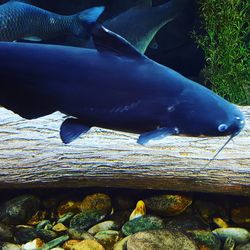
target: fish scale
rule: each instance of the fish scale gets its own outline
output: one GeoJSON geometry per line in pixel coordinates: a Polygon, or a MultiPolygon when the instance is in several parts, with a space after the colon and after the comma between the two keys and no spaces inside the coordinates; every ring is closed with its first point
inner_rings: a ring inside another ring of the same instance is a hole
{"type": "Polygon", "coordinates": [[[43,40],[52,38],[60,35],[67,34],[71,33],[76,36],[84,36],[88,20],[95,21],[95,17],[97,17],[103,12],[103,7],[94,7],[83,11],[77,14],[68,16],[64,16],[41,9],[32,5],[20,2],[14,1],[10,1],[0,6],[0,41],[14,41],[23,39],[32,40],[35,38],[38,40],[43,40]]]}

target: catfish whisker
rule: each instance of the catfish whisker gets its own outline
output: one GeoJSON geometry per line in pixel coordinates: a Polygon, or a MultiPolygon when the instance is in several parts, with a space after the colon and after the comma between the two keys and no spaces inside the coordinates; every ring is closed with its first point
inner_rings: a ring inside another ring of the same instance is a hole
{"type": "Polygon", "coordinates": [[[233,139],[235,135],[233,133],[229,138],[223,145],[216,153],[208,162],[205,166],[208,166],[218,155],[230,141],[233,139]]]}

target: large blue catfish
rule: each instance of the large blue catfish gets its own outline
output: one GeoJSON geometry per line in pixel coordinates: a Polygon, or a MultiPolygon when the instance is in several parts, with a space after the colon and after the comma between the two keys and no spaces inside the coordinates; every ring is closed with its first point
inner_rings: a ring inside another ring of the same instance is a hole
{"type": "Polygon", "coordinates": [[[238,108],[206,88],[184,77],[176,72],[149,59],[136,50],[133,46],[120,36],[106,29],[100,25],[96,25],[91,33],[96,49],[88,49],[50,45],[0,42],[0,104],[27,119],[33,119],[59,111],[71,117],[65,120],[61,127],[60,135],[64,143],[69,143],[94,126],[135,133],[139,133],[138,143],[143,144],[152,139],[161,138],[168,135],[209,136],[223,136],[230,135],[230,139],[240,132],[244,125],[244,117],[238,108]]]}

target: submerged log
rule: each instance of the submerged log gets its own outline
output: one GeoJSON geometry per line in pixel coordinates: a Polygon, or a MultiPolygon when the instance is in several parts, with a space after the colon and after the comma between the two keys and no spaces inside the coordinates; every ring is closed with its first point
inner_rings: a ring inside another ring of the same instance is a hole
{"type": "Polygon", "coordinates": [[[153,142],[146,146],[136,144],[137,135],[95,128],[69,145],[64,145],[61,141],[59,135],[59,129],[64,117],[58,112],[48,116],[34,120],[26,120],[1,107],[0,110],[0,188],[55,187],[82,187],[86,186],[105,187],[116,187],[188,191],[211,192],[245,195],[250,195],[250,107],[241,107],[245,114],[247,121],[245,129],[231,142],[225,148],[214,161],[207,165],[208,161],[225,142],[227,138],[198,138],[171,136],[162,140],[153,142]]]}

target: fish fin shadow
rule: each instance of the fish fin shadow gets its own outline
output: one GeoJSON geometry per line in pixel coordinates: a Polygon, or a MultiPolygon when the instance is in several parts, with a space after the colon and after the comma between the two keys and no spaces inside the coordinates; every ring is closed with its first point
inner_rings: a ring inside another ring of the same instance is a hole
{"type": "Polygon", "coordinates": [[[72,118],[67,118],[62,124],[60,130],[60,136],[63,143],[68,144],[75,140],[76,139],[81,135],[89,131],[90,127],[86,126],[78,119],[72,118]]]}

